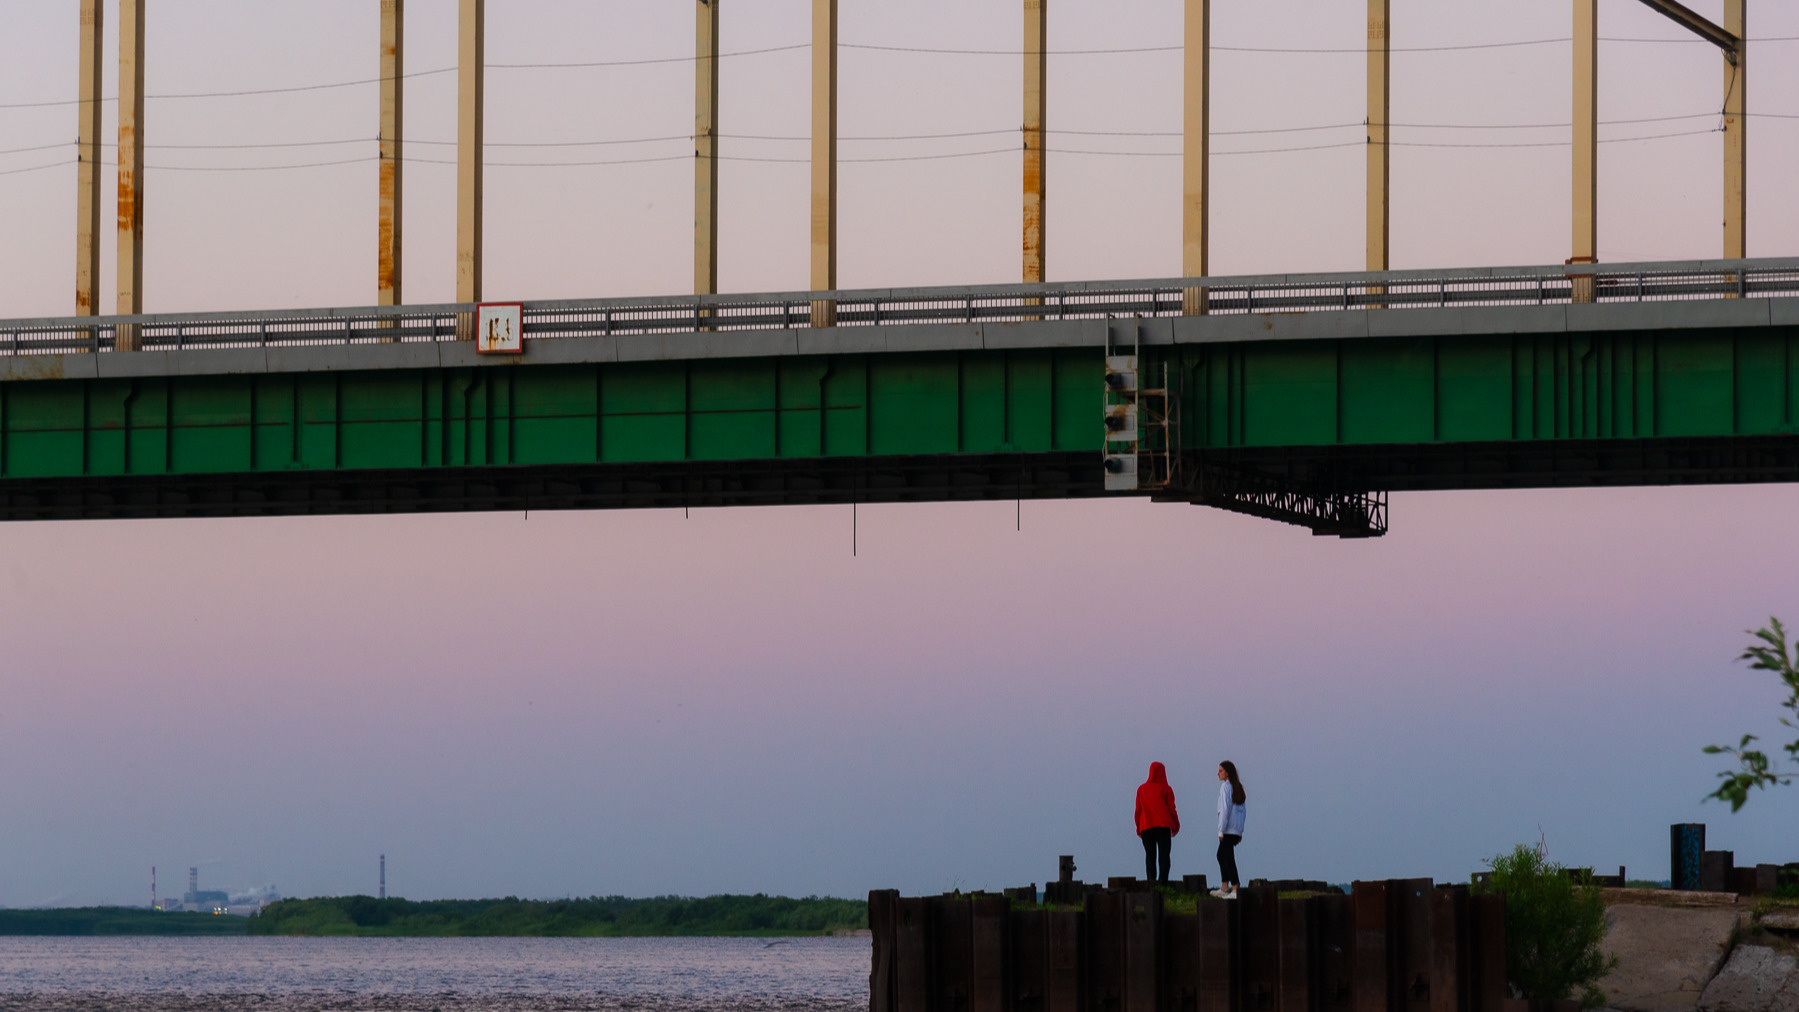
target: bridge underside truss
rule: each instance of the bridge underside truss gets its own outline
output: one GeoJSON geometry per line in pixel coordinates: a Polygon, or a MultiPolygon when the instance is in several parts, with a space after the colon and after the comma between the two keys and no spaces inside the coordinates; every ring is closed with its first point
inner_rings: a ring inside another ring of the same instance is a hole
{"type": "MultiPolygon", "coordinates": [[[[969,501],[1105,497],[1101,457],[1089,451],[599,464],[27,478],[0,482],[0,520],[155,518],[969,501]]],[[[1363,447],[1291,447],[1192,453],[1182,462],[1187,484],[1158,493],[1157,500],[1205,505],[1298,525],[1329,536],[1366,537],[1386,531],[1386,494],[1391,491],[1799,482],[1799,436],[1621,440],[1569,440],[1363,447]]]]}

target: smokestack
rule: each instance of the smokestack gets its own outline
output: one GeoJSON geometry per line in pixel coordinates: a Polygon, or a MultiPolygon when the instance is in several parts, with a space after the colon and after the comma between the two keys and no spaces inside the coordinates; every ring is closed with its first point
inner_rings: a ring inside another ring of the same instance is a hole
{"type": "Polygon", "coordinates": [[[198,903],[197,895],[198,891],[197,884],[197,879],[198,871],[197,866],[190,866],[189,873],[188,890],[189,894],[188,901],[198,903]]]}
{"type": "Polygon", "coordinates": [[[157,909],[156,869],[152,865],[150,877],[150,908],[153,910],[157,909]]]}
{"type": "Polygon", "coordinates": [[[379,872],[378,899],[385,899],[385,854],[380,854],[379,872]]]}

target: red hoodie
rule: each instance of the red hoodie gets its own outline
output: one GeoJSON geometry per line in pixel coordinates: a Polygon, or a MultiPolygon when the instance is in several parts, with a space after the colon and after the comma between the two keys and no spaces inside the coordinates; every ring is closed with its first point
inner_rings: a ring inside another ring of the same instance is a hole
{"type": "Polygon", "coordinates": [[[1167,782],[1164,764],[1160,762],[1151,762],[1148,780],[1138,788],[1136,797],[1135,820],[1138,834],[1150,828],[1169,828],[1172,835],[1177,835],[1181,828],[1173,792],[1167,782]]]}

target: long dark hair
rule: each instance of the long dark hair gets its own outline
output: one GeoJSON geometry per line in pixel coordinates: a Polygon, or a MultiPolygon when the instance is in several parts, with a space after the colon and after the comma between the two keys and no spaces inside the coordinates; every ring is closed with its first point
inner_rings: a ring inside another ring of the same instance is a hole
{"type": "Polygon", "coordinates": [[[1231,785],[1232,791],[1232,803],[1240,805],[1246,803],[1246,793],[1240,781],[1238,771],[1233,762],[1229,760],[1220,762],[1220,767],[1224,770],[1231,785]]]}

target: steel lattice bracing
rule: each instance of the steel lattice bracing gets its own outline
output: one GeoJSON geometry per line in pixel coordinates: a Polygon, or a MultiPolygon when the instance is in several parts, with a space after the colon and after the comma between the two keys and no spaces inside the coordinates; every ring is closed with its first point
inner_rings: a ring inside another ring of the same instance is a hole
{"type": "Polygon", "coordinates": [[[1595,278],[1596,304],[1574,304],[1566,269],[1320,276],[526,304],[524,355],[480,356],[454,333],[470,306],[0,322],[0,518],[40,518],[1078,497],[1103,495],[1103,354],[1128,338],[1178,401],[1173,482],[1137,493],[1214,505],[1345,535],[1380,533],[1387,490],[1798,480],[1799,261],[1609,267],[1595,278]],[[1204,286],[1211,314],[1182,316],[1183,292],[1204,286]],[[822,294],[837,307],[837,326],[806,325],[822,294]],[[112,333],[126,327],[146,351],[112,352],[112,333]]]}

